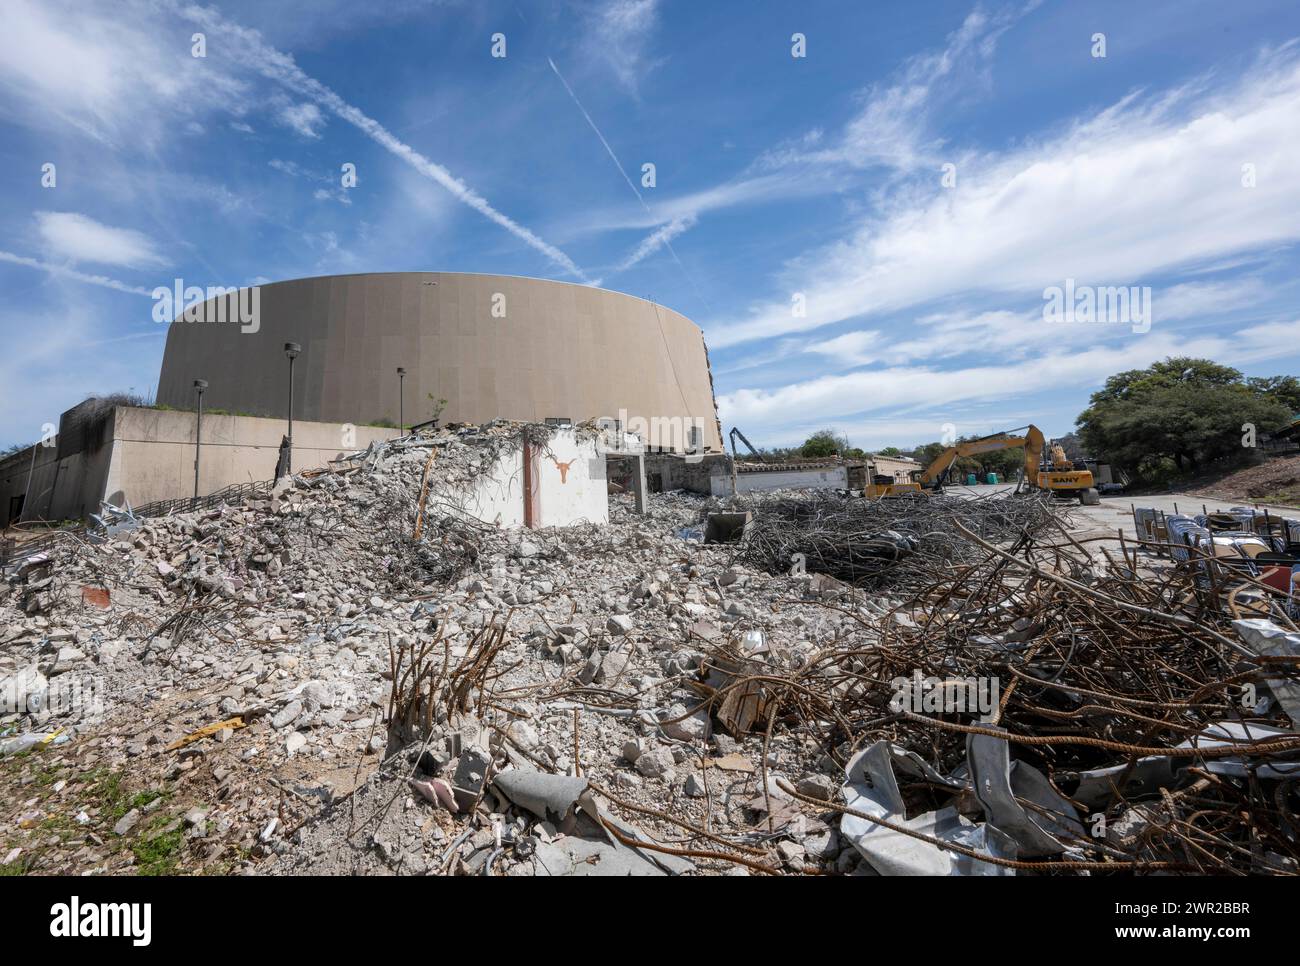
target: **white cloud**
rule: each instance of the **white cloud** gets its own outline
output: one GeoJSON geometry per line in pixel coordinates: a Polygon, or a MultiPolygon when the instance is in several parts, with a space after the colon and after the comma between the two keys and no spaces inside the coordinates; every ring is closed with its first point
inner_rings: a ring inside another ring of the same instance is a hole
{"type": "Polygon", "coordinates": [[[1268,285],[1254,276],[1207,282],[1188,282],[1155,292],[1153,298],[1153,314],[1157,322],[1180,319],[1203,318],[1211,315],[1231,313],[1265,300],[1273,294],[1268,285]]]}
{"type": "Polygon", "coordinates": [[[104,225],[80,213],[37,211],[35,215],[43,246],[50,256],[77,262],[90,262],[134,268],[148,268],[168,265],[168,259],[158,252],[150,239],[138,231],[104,225]]]}
{"type": "Polygon", "coordinates": [[[318,137],[327,111],[346,121],[408,165],[581,281],[591,281],[569,256],[505,214],[451,172],[394,137],[386,128],[297,67],[292,57],[267,44],[257,32],[227,21],[217,10],[174,0],[127,0],[107,14],[68,0],[35,3],[28,0],[7,0],[4,13],[5,37],[0,47],[0,115],[12,115],[33,126],[63,128],[68,125],[102,142],[153,152],[189,121],[215,111],[243,119],[251,109],[265,109],[306,137],[318,137]],[[286,110],[282,97],[268,97],[255,86],[259,76],[307,101],[286,110]],[[208,56],[200,59],[190,55],[190,24],[207,34],[208,56]],[[159,12],[178,16],[185,24],[159,23],[159,12]]]}
{"type": "Polygon", "coordinates": [[[938,91],[953,92],[954,98],[969,96],[974,88],[988,86],[988,70],[1000,36],[1038,3],[1032,3],[1018,10],[1007,9],[991,14],[977,7],[947,39],[943,48],[910,57],[890,83],[877,85],[861,94],[862,107],[829,144],[822,129],[814,129],[795,142],[777,147],[761,156],[756,165],[761,168],[782,167],[797,163],[842,164],[857,168],[881,165],[908,170],[922,164],[936,166],[942,140],[932,133],[931,114],[938,91]]]}
{"type": "Polygon", "coordinates": [[[313,199],[320,201],[334,200],[344,205],[351,205],[352,201],[348,190],[342,187],[339,179],[332,174],[323,174],[310,171],[293,161],[275,158],[268,162],[268,166],[291,177],[302,179],[321,185],[313,191],[313,199]]]}
{"type": "Polygon", "coordinates": [[[1300,181],[1292,176],[1293,146],[1300,141],[1300,68],[1293,54],[1266,59],[1220,96],[1209,96],[1190,87],[1156,99],[1128,98],[1051,140],[968,162],[955,189],[940,189],[936,176],[929,192],[904,191],[875,215],[860,221],[848,237],[800,258],[788,269],[789,288],[807,293],[807,316],[792,319],[784,296],[775,304],[756,307],[749,317],[709,327],[710,345],[720,346],[817,327],[853,317],[896,310],[965,292],[1037,293],[1068,278],[1095,285],[1137,284],[1144,277],[1300,239],[1300,181]],[[1242,164],[1254,164],[1258,187],[1242,187],[1242,164]]]}
{"type": "Polygon", "coordinates": [[[318,201],[336,201],[346,206],[352,204],[351,199],[346,189],[341,188],[332,190],[323,188],[318,188],[313,193],[313,198],[318,201]]]}
{"type": "Polygon", "coordinates": [[[647,49],[658,19],[658,0],[604,0],[593,8],[587,19],[583,49],[588,58],[613,74],[619,85],[629,92],[636,93],[640,80],[659,63],[648,56],[647,49]]]}
{"type": "Polygon", "coordinates": [[[62,265],[47,262],[0,250],[0,261],[37,269],[56,275],[130,294],[150,296],[152,290],[134,286],[106,276],[82,272],[62,265]]]}
{"type": "Polygon", "coordinates": [[[845,333],[830,339],[809,344],[804,347],[802,351],[826,356],[842,367],[850,367],[868,364],[879,359],[880,332],[872,330],[862,330],[845,333]]]}
{"type": "Polygon", "coordinates": [[[321,137],[319,129],[324,127],[325,121],[320,109],[313,102],[286,105],[279,111],[278,118],[284,125],[294,130],[302,136],[313,139],[317,139],[321,137]]]}
{"type": "MultiPolygon", "coordinates": [[[[668,250],[690,284],[694,287],[694,282],[671,244],[672,238],[690,228],[695,223],[695,217],[690,215],[664,225],[641,242],[614,271],[623,271],[633,266],[652,253],[662,247],[668,250]]],[[[552,58],[547,57],[548,64],[581,114],[600,142],[647,217],[653,220],[655,216],[641,192],[630,177],[608,141],[567,81],[552,58]]]]}
{"type": "MultiPolygon", "coordinates": [[[[938,171],[938,150],[943,141],[931,133],[931,106],[940,91],[953,96],[968,96],[975,87],[987,86],[987,72],[999,37],[1021,17],[1039,4],[1033,0],[1018,10],[1004,10],[991,15],[977,8],[949,35],[943,48],[909,57],[891,84],[879,85],[861,94],[862,108],[832,140],[822,128],[814,128],[763,153],[740,178],[659,206],[671,221],[694,220],[709,210],[766,200],[820,194],[844,188],[855,170],[881,166],[912,171],[922,164],[938,171]]],[[[659,218],[648,223],[658,229],[641,244],[650,244],[668,223],[659,218]]]]}
{"type": "Polygon", "coordinates": [[[671,240],[686,231],[695,224],[696,218],[688,215],[674,220],[664,225],[641,241],[635,249],[616,267],[615,271],[624,271],[632,267],[657,250],[666,246],[670,247],[671,240]]]}
{"type": "Polygon", "coordinates": [[[583,215],[573,223],[571,230],[577,234],[635,228],[657,228],[674,220],[700,216],[709,212],[738,206],[826,193],[834,186],[831,180],[813,171],[806,176],[795,179],[773,174],[735,180],[676,197],[657,201],[653,210],[628,206],[614,210],[602,209],[583,215]]]}
{"type": "MultiPolygon", "coordinates": [[[[42,437],[42,424],[58,425],[61,412],[88,395],[133,389],[147,396],[158,374],[167,327],[149,321],[149,301],[139,301],[138,325],[131,331],[105,338],[105,298],[73,286],[58,286],[48,305],[0,304],[0,332],[25,335],[9,339],[0,361],[0,444],[29,443],[42,437]],[[104,343],[131,340],[131,346],[105,352],[104,343]]],[[[51,271],[72,275],[52,266],[51,271]]]]}
{"type": "Polygon", "coordinates": [[[101,11],[82,3],[7,0],[4,6],[4,42],[0,44],[0,112],[37,128],[70,126],[99,141],[117,145],[155,146],[166,137],[168,124],[183,122],[209,109],[226,105],[244,96],[246,86],[226,72],[218,58],[191,58],[188,38],[171,38],[160,32],[135,28],[119,9],[101,11]]]}
{"type": "Polygon", "coordinates": [[[896,367],[825,376],[768,390],[743,389],[718,397],[719,413],[724,422],[757,427],[805,423],[811,415],[825,419],[863,413],[883,413],[941,407],[954,417],[965,407],[975,403],[1024,398],[1036,393],[1092,388],[1115,372],[1142,367],[1170,356],[1190,355],[1236,365],[1300,355],[1300,320],[1250,326],[1229,335],[1204,335],[1180,339],[1173,333],[1151,334],[1110,346],[1096,346],[1078,351],[1037,354],[1016,362],[943,370],[926,367],[896,367]]]}

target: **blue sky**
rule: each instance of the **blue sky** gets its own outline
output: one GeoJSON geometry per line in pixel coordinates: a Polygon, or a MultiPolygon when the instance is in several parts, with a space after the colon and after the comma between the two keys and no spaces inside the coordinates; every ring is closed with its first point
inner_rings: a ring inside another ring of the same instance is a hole
{"type": "Polygon", "coordinates": [[[787,444],[829,425],[868,449],[1035,423],[1062,434],[1106,375],[1175,354],[1203,355],[1259,375],[1300,372],[1300,176],[1300,9],[1292,2],[954,2],[790,3],[597,0],[534,3],[298,0],[190,5],[174,0],[103,3],[0,0],[0,162],[6,175],[0,197],[0,445],[38,438],[42,425],[88,394],[154,386],[166,329],[151,319],[155,285],[238,285],[329,273],[418,270],[519,274],[588,283],[656,299],[700,323],[709,343],[721,417],[761,445],[787,444]],[[1151,287],[1152,325],[1045,324],[1043,291],[1071,277],[1080,285],[1151,287]],[[341,165],[356,165],[357,186],[340,187],[341,165]],[[506,35],[506,57],[491,56],[493,33],[506,35]],[[656,186],[641,187],[643,163],[656,165],[656,186]],[[794,33],[806,36],[806,57],[790,56],[794,33]],[[205,34],[206,57],[192,57],[193,33],[205,34]],[[42,186],[44,164],[55,164],[56,185],[42,186]]]}

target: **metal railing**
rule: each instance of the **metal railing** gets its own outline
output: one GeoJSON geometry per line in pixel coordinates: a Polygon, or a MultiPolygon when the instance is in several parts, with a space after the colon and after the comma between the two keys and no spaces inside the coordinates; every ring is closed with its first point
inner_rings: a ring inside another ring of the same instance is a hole
{"type": "Polygon", "coordinates": [[[20,545],[12,538],[0,538],[0,568],[4,568],[11,563],[28,558],[49,549],[61,540],[68,536],[84,539],[88,530],[85,525],[75,527],[52,530],[24,542],[20,545]]]}
{"type": "Polygon", "coordinates": [[[208,495],[195,498],[156,501],[131,509],[135,516],[152,518],[210,508],[264,492],[269,493],[273,486],[273,481],[256,481],[246,483],[234,484],[208,495]]]}

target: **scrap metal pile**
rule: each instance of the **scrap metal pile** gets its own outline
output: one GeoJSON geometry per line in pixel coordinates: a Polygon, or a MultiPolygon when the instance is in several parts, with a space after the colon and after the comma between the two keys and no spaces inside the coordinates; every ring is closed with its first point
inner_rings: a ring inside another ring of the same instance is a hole
{"type": "MultiPolygon", "coordinates": [[[[793,729],[812,734],[846,772],[840,832],[879,873],[1012,874],[1020,872],[1300,873],[1296,815],[1300,808],[1300,736],[1294,729],[1300,635],[1276,604],[1265,618],[1233,621],[1226,606],[1230,586],[1193,580],[1183,564],[1155,572],[1134,546],[1107,553],[1075,541],[1061,525],[1039,526],[1000,548],[959,518],[943,531],[943,544],[956,558],[947,566],[908,569],[910,597],[878,616],[849,608],[862,628],[855,641],[825,648],[795,669],[776,669],[769,658],[728,642],[711,655],[709,704],[731,726],[764,734],[793,729]]],[[[801,545],[786,514],[755,528],[761,555],[832,543],[815,501],[807,513],[813,533],[801,545]]],[[[796,800],[827,807],[779,781],[776,787],[796,800]]],[[[901,531],[911,511],[894,510],[901,531]]],[[[990,518],[997,502],[971,512],[990,518]]]]}
{"type": "Polygon", "coordinates": [[[785,573],[794,568],[824,574],[854,585],[909,584],[937,568],[977,559],[983,552],[957,528],[964,527],[976,535],[996,541],[1039,532],[1061,512],[1047,493],[1019,497],[967,499],[950,495],[870,501],[815,492],[805,496],[768,498],[747,504],[755,516],[746,531],[739,559],[772,573],[785,573]]]}

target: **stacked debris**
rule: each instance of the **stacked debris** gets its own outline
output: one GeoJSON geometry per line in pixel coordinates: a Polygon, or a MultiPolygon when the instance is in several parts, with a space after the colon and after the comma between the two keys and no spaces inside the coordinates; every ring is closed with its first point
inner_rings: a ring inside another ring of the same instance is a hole
{"type": "MultiPolygon", "coordinates": [[[[1055,541],[1022,540],[1004,550],[955,523],[981,559],[933,571],[923,589],[879,617],[864,618],[857,642],[826,649],[790,668],[725,645],[712,654],[709,704],[734,726],[770,735],[786,728],[813,735],[845,772],[841,832],[881,874],[992,874],[1091,871],[1296,874],[1300,866],[1294,817],[1300,804],[1300,735],[1294,729],[1300,637],[1276,604],[1267,618],[1231,622],[1225,598],[1200,590],[1185,566],[1154,575],[1133,555],[1088,552],[1061,527],[1055,541]]],[[[797,801],[823,806],[782,782],[777,784],[797,801]]]]}
{"type": "Polygon", "coordinates": [[[445,488],[471,484],[521,439],[522,427],[501,424],[397,439],[228,505],[136,522],[100,545],[69,540],[9,573],[0,588],[0,691],[0,859],[8,870],[39,872],[336,872],[485,875],[1160,871],[1295,872],[1296,644],[1287,617],[1266,598],[1232,597],[1245,624],[1233,625],[1229,585],[1192,580],[1185,566],[1076,542],[1058,505],[1026,498],[850,506],[819,497],[716,501],[682,493],[654,494],[644,516],[613,496],[609,524],[515,531],[467,516],[445,488]],[[704,522],[717,510],[752,514],[738,544],[703,543],[704,522]],[[909,547],[881,570],[860,548],[892,530],[909,547]]]}
{"type": "Polygon", "coordinates": [[[732,503],[732,507],[745,506],[752,514],[738,558],[774,574],[801,568],[859,586],[907,585],[938,569],[978,558],[983,552],[964,535],[959,526],[996,542],[1032,537],[1063,512],[1046,492],[1016,497],[988,496],[973,499],[941,495],[867,500],[814,491],[801,496],[776,496],[732,503]]]}

